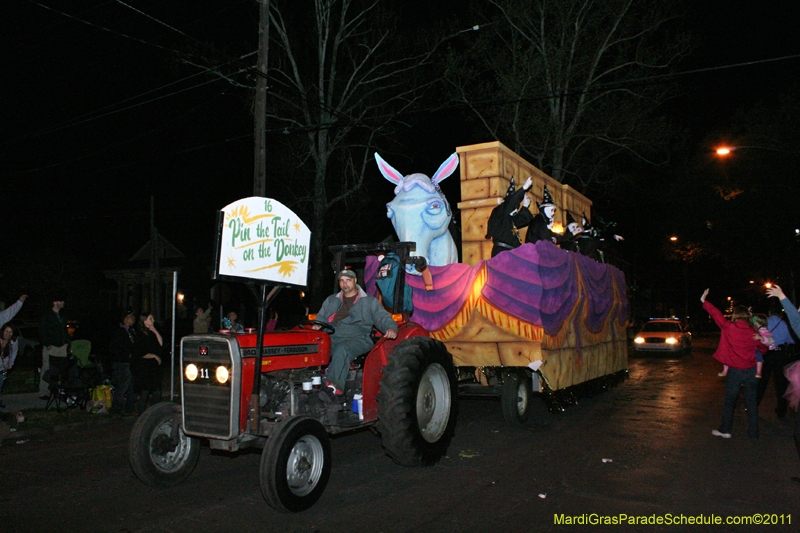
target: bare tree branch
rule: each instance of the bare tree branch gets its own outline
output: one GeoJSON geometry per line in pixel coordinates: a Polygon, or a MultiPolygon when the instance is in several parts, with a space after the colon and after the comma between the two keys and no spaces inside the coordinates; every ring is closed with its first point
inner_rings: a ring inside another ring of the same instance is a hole
{"type": "Polygon", "coordinates": [[[485,14],[485,19],[494,21],[490,31],[484,32],[468,53],[451,54],[451,66],[446,75],[454,99],[467,105],[483,127],[497,139],[512,138],[516,148],[559,181],[593,182],[599,174],[591,170],[593,161],[599,164],[612,160],[614,155],[629,154],[639,160],[655,164],[662,159],[652,141],[663,139],[663,134],[649,132],[652,115],[669,95],[669,88],[635,84],[636,80],[671,68],[687,49],[685,42],[677,37],[671,25],[678,17],[676,0],[490,0],[491,11],[485,14]]]}

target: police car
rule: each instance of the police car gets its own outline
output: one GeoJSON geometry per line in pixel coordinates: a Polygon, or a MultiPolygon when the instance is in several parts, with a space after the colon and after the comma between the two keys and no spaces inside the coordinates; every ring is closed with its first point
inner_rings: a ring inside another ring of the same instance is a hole
{"type": "Polygon", "coordinates": [[[634,339],[633,349],[637,353],[653,353],[686,354],[690,352],[692,337],[691,333],[683,327],[678,319],[668,318],[653,318],[646,322],[634,339]]]}

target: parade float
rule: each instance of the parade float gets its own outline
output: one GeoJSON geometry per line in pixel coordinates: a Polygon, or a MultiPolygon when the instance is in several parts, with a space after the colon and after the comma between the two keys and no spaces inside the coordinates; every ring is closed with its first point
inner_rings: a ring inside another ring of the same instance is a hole
{"type": "MultiPolygon", "coordinates": [[[[501,395],[504,418],[511,424],[523,424],[528,418],[534,391],[554,400],[550,406],[558,410],[578,385],[603,388],[625,376],[627,369],[627,343],[626,332],[628,308],[624,274],[617,268],[544,241],[522,245],[491,258],[492,241],[485,239],[487,222],[493,208],[501,203],[513,177],[519,184],[530,175],[534,184],[527,194],[539,203],[546,185],[557,206],[556,225],[564,226],[569,212],[576,218],[591,215],[591,201],[570,187],[557,182],[499,142],[460,147],[430,179],[421,174],[403,176],[382,159],[376,156],[381,173],[396,185],[395,199],[386,206],[400,239],[417,242],[416,254],[427,257],[429,276],[406,276],[406,283],[412,287],[413,310],[410,318],[428,331],[431,337],[444,343],[457,366],[460,390],[465,393],[501,395]],[[435,251],[437,241],[449,249],[449,234],[445,236],[451,210],[438,184],[455,170],[456,163],[460,167],[461,189],[462,263],[443,263],[436,260],[449,254],[435,251]]],[[[378,295],[377,276],[381,259],[372,256],[367,262],[365,276],[367,292],[378,295]]],[[[525,228],[521,228],[520,236],[523,243],[525,228]]]]}

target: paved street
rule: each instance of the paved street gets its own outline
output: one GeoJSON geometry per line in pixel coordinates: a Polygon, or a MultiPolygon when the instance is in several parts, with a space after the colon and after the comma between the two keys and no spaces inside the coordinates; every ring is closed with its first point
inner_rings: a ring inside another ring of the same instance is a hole
{"type": "Polygon", "coordinates": [[[681,531],[726,531],[739,530],[796,531],[800,517],[800,486],[790,482],[790,475],[800,475],[800,464],[791,439],[791,431],[776,421],[771,388],[761,408],[761,439],[755,444],[746,437],[743,405],[738,409],[732,440],[715,438],[709,433],[719,422],[723,386],[718,364],[709,357],[717,338],[696,339],[694,353],[682,359],[630,358],[630,379],[613,390],[582,401],[558,416],[538,409],[536,419],[521,429],[510,428],[502,422],[499,400],[462,399],[457,434],[446,458],[433,468],[412,469],[395,466],[382,452],[379,439],[367,430],[333,439],[333,471],[326,492],[314,507],[298,515],[283,515],[270,509],[260,496],[258,475],[260,454],[256,451],[232,457],[203,448],[198,468],[185,483],[171,490],[154,490],[139,483],[127,464],[127,438],[133,421],[121,419],[78,432],[63,432],[1,450],[0,514],[4,531],[127,531],[214,532],[225,531],[374,532],[501,531],[674,531],[675,525],[619,525],[595,526],[556,524],[556,516],[574,517],[596,513],[598,517],[640,516],[649,517],[716,515],[722,518],[774,513],[778,526],[682,526],[681,531]]]}

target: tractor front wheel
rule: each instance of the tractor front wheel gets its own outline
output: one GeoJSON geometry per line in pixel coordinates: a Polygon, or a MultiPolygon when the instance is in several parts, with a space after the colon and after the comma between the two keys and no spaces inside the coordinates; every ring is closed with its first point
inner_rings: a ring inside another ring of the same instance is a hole
{"type": "Polygon", "coordinates": [[[183,431],[180,405],[164,402],[152,406],[139,417],[133,427],[129,441],[129,461],[136,476],[147,485],[153,487],[171,487],[183,481],[192,473],[199,459],[200,443],[198,438],[187,436],[183,431]]]}
{"type": "Polygon", "coordinates": [[[298,512],[308,509],[320,498],[327,484],[331,470],[331,451],[327,432],[320,422],[305,416],[297,416],[284,420],[269,438],[263,450],[260,466],[260,480],[262,495],[270,506],[281,512],[298,512]]]}

